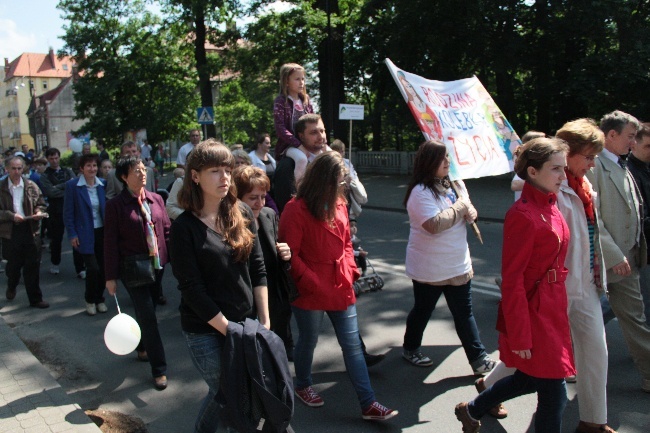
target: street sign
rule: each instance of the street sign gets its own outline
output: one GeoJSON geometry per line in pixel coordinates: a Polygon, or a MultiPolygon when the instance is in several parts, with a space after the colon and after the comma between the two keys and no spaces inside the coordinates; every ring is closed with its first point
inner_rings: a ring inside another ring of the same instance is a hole
{"type": "Polygon", "coordinates": [[[343,104],[339,104],[339,120],[364,120],[364,105],[343,104]]]}
{"type": "Polygon", "coordinates": [[[214,116],[213,107],[198,107],[197,110],[197,120],[199,124],[205,125],[214,123],[214,116]]]}

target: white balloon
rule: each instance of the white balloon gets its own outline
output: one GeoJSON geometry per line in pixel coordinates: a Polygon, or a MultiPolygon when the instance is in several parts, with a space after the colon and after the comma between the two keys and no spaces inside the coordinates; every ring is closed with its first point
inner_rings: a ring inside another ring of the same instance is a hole
{"type": "Polygon", "coordinates": [[[72,151],[73,152],[78,153],[82,152],[83,145],[82,141],[76,138],[72,138],[68,143],[69,147],[72,151]]]}
{"type": "Polygon", "coordinates": [[[141,337],[141,331],[136,321],[130,316],[124,313],[120,313],[111,319],[108,323],[105,329],[104,336],[105,344],[110,351],[118,355],[125,355],[132,352],[137,346],[141,337]]]}

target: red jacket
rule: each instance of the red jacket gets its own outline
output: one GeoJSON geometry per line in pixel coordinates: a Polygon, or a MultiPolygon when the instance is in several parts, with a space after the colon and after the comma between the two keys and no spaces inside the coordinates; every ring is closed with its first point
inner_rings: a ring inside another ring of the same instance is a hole
{"type": "Polygon", "coordinates": [[[556,205],[556,195],[552,193],[545,194],[526,182],[521,198],[506,214],[502,257],[502,297],[496,329],[500,331],[499,346],[501,360],[508,366],[516,368],[532,377],[558,379],[575,374],[574,362],[567,310],[567,296],[564,282],[568,271],[564,265],[570,234],[565,221],[556,205]],[[523,359],[511,350],[531,350],[531,360],[523,359]]]}
{"type": "Polygon", "coordinates": [[[291,304],[303,309],[310,310],[341,311],[356,301],[353,289],[353,283],[360,275],[355,263],[352,249],[347,208],[341,199],[337,204],[334,226],[330,227],[327,222],[318,220],[312,216],[303,200],[293,199],[286,204],[280,219],[278,237],[280,242],[286,242],[292,250],[291,273],[299,292],[299,297],[291,304]]]}

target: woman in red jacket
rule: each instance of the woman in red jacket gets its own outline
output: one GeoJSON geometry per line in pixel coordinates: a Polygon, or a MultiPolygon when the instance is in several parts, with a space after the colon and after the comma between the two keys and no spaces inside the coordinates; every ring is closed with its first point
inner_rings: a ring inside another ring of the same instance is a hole
{"type": "Polygon", "coordinates": [[[337,152],[327,152],[318,156],[309,165],[303,179],[298,188],[297,196],[286,205],[281,216],[278,236],[280,241],[288,244],[292,252],[291,263],[291,273],[300,295],[292,304],[292,311],[298,325],[299,335],[294,351],[294,362],[296,377],[295,394],[302,402],[311,407],[319,407],[325,403],[312,386],[311,365],[323,317],[327,314],[335,330],[339,344],[342,350],[347,371],[357,394],[361,406],[363,420],[384,420],[394,417],[399,412],[387,408],[377,402],[371,386],[359,336],[353,283],[359,276],[352,249],[346,203],[343,197],[345,170],[343,159],[337,152]]]}
{"type": "Polygon", "coordinates": [[[501,360],[508,366],[516,369],[515,373],[500,380],[469,403],[460,403],[455,407],[456,416],[462,423],[464,432],[478,432],[480,427],[479,419],[497,404],[521,395],[538,392],[538,404],[535,420],[535,432],[560,433],[562,414],[567,402],[565,377],[575,374],[574,364],[567,311],[567,297],[564,283],[568,272],[564,265],[569,239],[569,229],[556,204],[559,187],[565,179],[566,155],[569,148],[564,141],[556,138],[537,138],[524,145],[515,166],[516,173],[526,181],[521,197],[508,212],[505,219],[502,258],[502,297],[497,322],[501,360]]]}

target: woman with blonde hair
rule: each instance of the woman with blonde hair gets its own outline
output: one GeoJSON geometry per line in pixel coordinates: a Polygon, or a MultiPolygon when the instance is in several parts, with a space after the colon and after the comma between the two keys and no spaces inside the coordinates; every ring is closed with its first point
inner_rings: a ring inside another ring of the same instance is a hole
{"type": "Polygon", "coordinates": [[[257,318],[264,327],[270,328],[267,300],[266,273],[254,218],[250,208],[238,200],[231,176],[235,161],[229,149],[212,138],[198,144],[188,157],[184,182],[178,198],[179,205],[186,210],[173,223],[171,232],[170,251],[173,273],[178,281],[181,294],[180,312],[182,329],[194,364],[208,385],[209,389],[198,415],[195,426],[195,433],[215,432],[218,428],[220,404],[214,399],[219,389],[220,371],[220,358],[229,321],[240,322],[247,318],[257,318]]]}
{"type": "Polygon", "coordinates": [[[568,225],[571,235],[566,262],[569,272],[566,282],[569,320],[572,334],[576,368],[580,375],[576,385],[578,397],[580,421],[575,433],[616,433],[607,424],[607,405],[606,390],[608,363],[608,354],[600,298],[604,288],[605,268],[602,258],[598,228],[599,217],[595,203],[596,195],[585,175],[595,164],[595,159],[604,146],[605,136],[593,119],[582,118],[565,123],[555,135],[567,142],[569,149],[567,158],[566,179],[561,185],[557,204],[568,225]]]}

